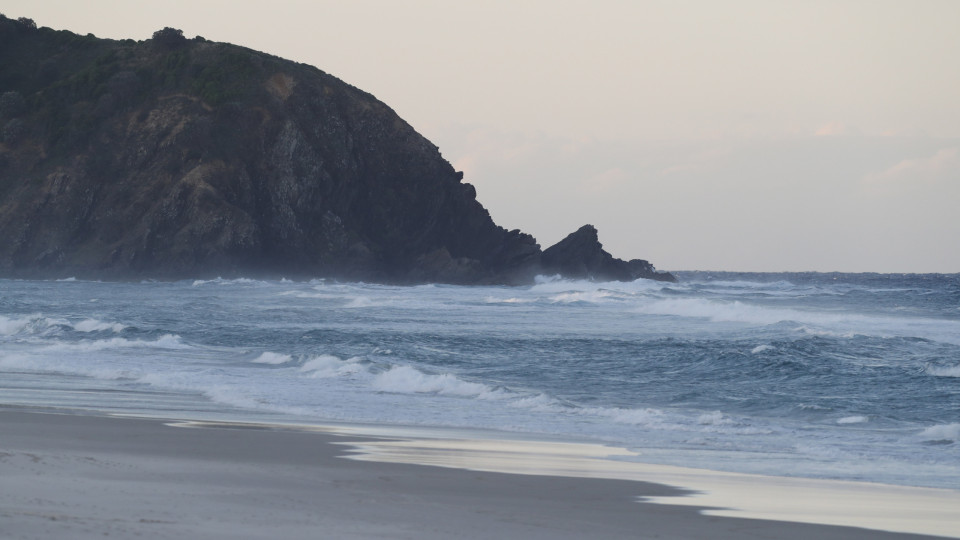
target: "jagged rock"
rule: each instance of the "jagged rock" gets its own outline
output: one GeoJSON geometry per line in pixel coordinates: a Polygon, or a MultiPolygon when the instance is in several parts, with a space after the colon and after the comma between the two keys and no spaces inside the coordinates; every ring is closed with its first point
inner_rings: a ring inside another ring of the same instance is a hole
{"type": "Polygon", "coordinates": [[[630,281],[641,278],[675,282],[675,277],[665,272],[658,272],[648,261],[637,259],[626,261],[615,258],[604,250],[598,238],[598,230],[589,224],[582,227],[551,247],[543,251],[541,258],[543,269],[548,273],[555,273],[566,277],[584,279],[593,279],[603,281],[630,281]]]}

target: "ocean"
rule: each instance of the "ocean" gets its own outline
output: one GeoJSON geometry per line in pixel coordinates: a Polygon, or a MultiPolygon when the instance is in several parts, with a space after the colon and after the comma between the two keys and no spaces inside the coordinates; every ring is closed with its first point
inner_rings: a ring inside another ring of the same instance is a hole
{"type": "Polygon", "coordinates": [[[309,424],[352,423],[462,429],[557,440],[588,441],[626,448],[638,455],[621,459],[729,471],[959,489],[960,485],[960,275],[678,272],[679,284],[648,281],[601,283],[542,277],[532,286],[392,286],[360,283],[227,280],[126,283],[0,280],[0,407],[196,419],[309,424]]]}

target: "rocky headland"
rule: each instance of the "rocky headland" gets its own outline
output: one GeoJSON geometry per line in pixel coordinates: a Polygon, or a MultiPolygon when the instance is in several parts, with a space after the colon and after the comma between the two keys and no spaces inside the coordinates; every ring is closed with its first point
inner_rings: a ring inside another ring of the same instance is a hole
{"type": "Polygon", "coordinates": [[[0,17],[0,276],[25,278],[172,279],[219,276],[322,277],[399,283],[522,284],[543,273],[602,280],[655,279],[673,281],[671,274],[658,272],[645,260],[621,261],[603,250],[594,227],[586,226],[544,252],[531,235],[497,226],[476,198],[476,191],[441,155],[438,149],[376,98],[318,69],[234,45],[184,37],[181,32],[167,27],[145,41],[101,39],[38,27],[31,20],[0,17]]]}

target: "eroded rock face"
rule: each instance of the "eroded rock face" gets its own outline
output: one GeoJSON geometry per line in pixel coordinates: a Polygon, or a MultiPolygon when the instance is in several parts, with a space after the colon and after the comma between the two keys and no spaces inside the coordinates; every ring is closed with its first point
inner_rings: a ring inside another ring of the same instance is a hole
{"type": "Polygon", "coordinates": [[[508,282],[528,276],[540,257],[534,238],[496,226],[476,199],[476,192],[441,156],[438,149],[372,96],[314,68],[226,44],[183,40],[173,44],[102,40],[43,29],[26,32],[9,20],[0,23],[0,93],[13,92],[4,101],[20,126],[17,145],[0,145],[0,273],[35,277],[71,275],[110,278],[170,278],[221,275],[327,276],[386,281],[508,282]],[[42,82],[31,75],[38,71],[49,73],[42,82]]]}
{"type": "Polygon", "coordinates": [[[10,19],[0,18],[0,123],[13,125],[10,138],[0,144],[0,275],[37,278],[73,276],[106,279],[170,279],[219,276],[328,277],[386,282],[523,283],[541,271],[541,249],[532,236],[498,227],[476,198],[476,190],[442,157],[438,149],[376,98],[314,68],[232,45],[196,40],[111,41],[43,28],[26,30],[10,19]]]}
{"type": "Polygon", "coordinates": [[[600,281],[632,281],[640,278],[674,282],[676,278],[667,272],[657,272],[648,261],[637,259],[626,261],[615,258],[604,250],[598,238],[598,230],[588,223],[542,253],[542,264],[544,272],[559,274],[565,277],[583,279],[592,279],[600,281]]]}

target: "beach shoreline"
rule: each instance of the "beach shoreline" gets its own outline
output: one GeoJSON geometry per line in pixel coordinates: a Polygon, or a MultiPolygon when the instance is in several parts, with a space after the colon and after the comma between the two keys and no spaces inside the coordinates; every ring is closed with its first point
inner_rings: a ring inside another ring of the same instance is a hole
{"type": "MultiPolygon", "coordinates": [[[[901,534],[861,528],[707,515],[683,497],[685,491],[662,483],[544,474],[512,474],[474,470],[453,465],[425,466],[378,457],[375,446],[405,442],[419,454],[424,450],[403,436],[369,435],[337,427],[305,429],[279,425],[211,423],[0,409],[0,479],[0,532],[4,538],[102,538],[108,536],[154,538],[292,538],[315,537],[372,538],[655,538],[928,538],[918,534],[901,534]]],[[[534,447],[527,458],[549,463],[550,454],[534,447]]],[[[476,458],[467,451],[453,448],[465,460],[476,458]]]]}

